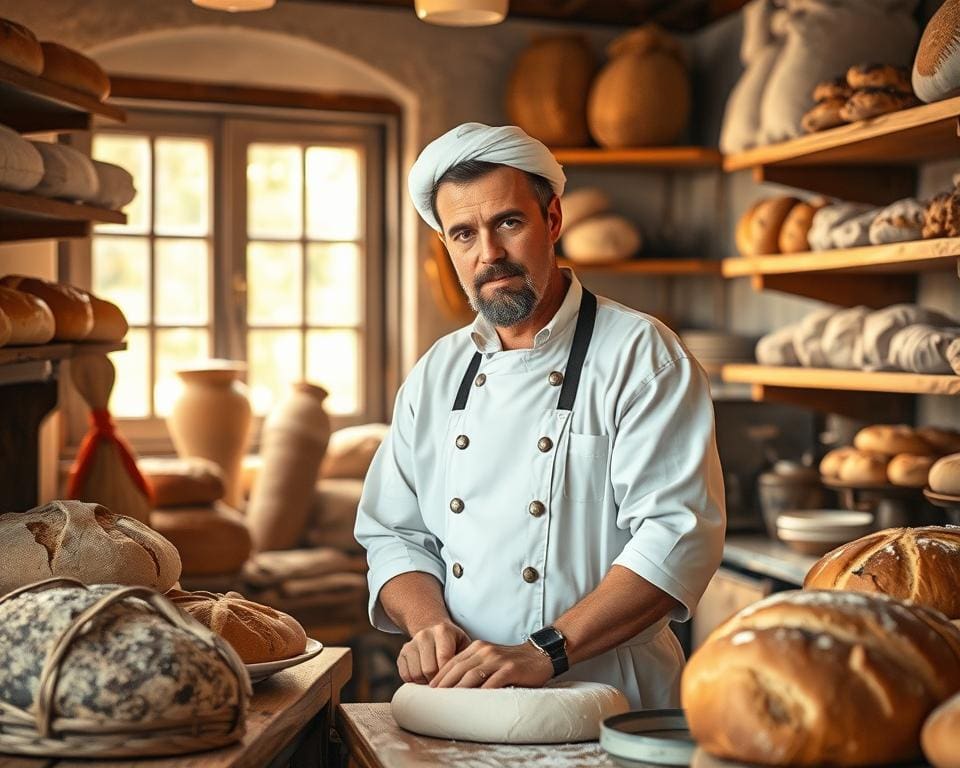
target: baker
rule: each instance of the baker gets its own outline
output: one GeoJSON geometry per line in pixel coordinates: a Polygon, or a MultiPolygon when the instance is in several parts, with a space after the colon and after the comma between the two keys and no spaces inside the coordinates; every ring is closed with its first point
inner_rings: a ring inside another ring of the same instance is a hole
{"type": "Polygon", "coordinates": [[[553,678],[609,683],[624,692],[634,707],[678,707],[683,653],[667,623],[688,619],[720,561],[725,527],[724,497],[707,377],[674,334],[654,318],[587,291],[571,270],[558,268],[554,247],[562,224],[563,170],[545,146],[516,127],[466,123],[427,145],[409,174],[409,190],[419,214],[440,235],[477,317],[472,324],[440,339],[417,363],[397,394],[392,425],[367,474],[354,533],[369,557],[370,619],[377,628],[410,636],[396,661],[402,680],[444,687],[540,687],[553,678]]]}

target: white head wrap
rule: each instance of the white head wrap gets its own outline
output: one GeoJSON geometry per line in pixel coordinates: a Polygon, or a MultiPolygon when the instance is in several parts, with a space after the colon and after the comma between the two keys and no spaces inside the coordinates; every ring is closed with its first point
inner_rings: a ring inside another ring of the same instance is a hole
{"type": "Polygon", "coordinates": [[[462,124],[436,139],[424,148],[410,172],[408,179],[408,189],[417,211],[427,224],[439,232],[442,228],[431,210],[431,194],[436,183],[450,168],[470,159],[509,166],[541,176],[548,180],[557,196],[562,195],[566,179],[561,166],[543,143],[531,137],[515,125],[494,127],[473,122],[462,124]]]}

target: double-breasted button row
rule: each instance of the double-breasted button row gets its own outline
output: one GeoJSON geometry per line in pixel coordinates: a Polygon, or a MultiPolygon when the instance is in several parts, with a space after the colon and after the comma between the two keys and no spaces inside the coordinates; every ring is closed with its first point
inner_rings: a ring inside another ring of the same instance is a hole
{"type": "Polygon", "coordinates": [[[456,437],[455,443],[457,448],[461,450],[465,449],[469,446],[470,442],[468,436],[461,434],[456,437]]]}
{"type": "Polygon", "coordinates": [[[549,452],[553,446],[553,441],[548,437],[544,436],[539,439],[537,445],[538,449],[542,452],[545,453],[549,452]]]}
{"type": "Polygon", "coordinates": [[[464,510],[465,506],[464,502],[459,498],[454,497],[450,502],[449,507],[453,513],[458,514],[464,510]]]}
{"type": "Polygon", "coordinates": [[[529,583],[533,583],[537,581],[539,577],[538,571],[531,567],[525,567],[522,572],[522,576],[525,582],[529,583]]]}
{"type": "Polygon", "coordinates": [[[455,563],[452,567],[452,571],[453,575],[457,578],[461,578],[463,574],[463,566],[459,563],[455,563]]]}

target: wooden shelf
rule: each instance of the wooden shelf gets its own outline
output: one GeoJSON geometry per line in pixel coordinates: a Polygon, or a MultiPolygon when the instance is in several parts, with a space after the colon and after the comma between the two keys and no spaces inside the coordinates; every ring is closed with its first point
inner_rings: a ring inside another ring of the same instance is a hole
{"type": "Polygon", "coordinates": [[[776,290],[845,306],[861,304],[877,308],[915,299],[915,275],[924,272],[948,272],[957,270],[960,257],[960,237],[936,239],[815,252],[729,258],[722,260],[722,275],[727,278],[750,277],[755,290],[776,290]]]}
{"type": "Polygon", "coordinates": [[[604,264],[581,264],[562,258],[558,259],[558,266],[571,268],[578,272],[618,274],[631,274],[653,276],[712,276],[721,274],[721,260],[691,259],[647,258],[641,257],[624,261],[604,264]]]}
{"type": "Polygon", "coordinates": [[[31,194],[0,190],[0,241],[35,239],[84,237],[89,235],[91,222],[117,223],[126,224],[126,215],[122,212],[79,203],[73,203],[31,194]]]}
{"type": "Polygon", "coordinates": [[[0,61],[0,102],[3,106],[3,123],[21,133],[79,130],[89,130],[94,114],[120,123],[126,120],[126,113],[116,106],[101,102],[89,95],[79,92],[43,78],[22,71],[0,61]]]}
{"type": "Polygon", "coordinates": [[[13,365],[38,361],[49,361],[66,359],[86,354],[105,354],[116,351],[121,351],[127,348],[126,342],[111,342],[107,343],[93,342],[86,343],[82,342],[70,343],[53,342],[45,345],[0,347],[0,366],[13,365]]]}
{"type": "Polygon", "coordinates": [[[659,147],[620,149],[582,148],[557,148],[551,150],[558,162],[567,167],[582,166],[620,166],[683,169],[721,168],[722,154],[716,149],[707,147],[689,146],[668,146],[659,147]]]}

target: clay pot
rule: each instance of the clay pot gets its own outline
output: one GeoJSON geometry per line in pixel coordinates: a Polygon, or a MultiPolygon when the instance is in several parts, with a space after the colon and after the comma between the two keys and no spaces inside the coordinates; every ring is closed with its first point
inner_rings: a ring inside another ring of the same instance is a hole
{"type": "Polygon", "coordinates": [[[506,110],[511,122],[550,147],[576,147],[589,145],[590,141],[586,118],[586,107],[590,83],[596,68],[595,59],[585,39],[579,35],[559,35],[537,40],[519,55],[508,82],[506,100],[506,110]]]}
{"type": "Polygon", "coordinates": [[[246,516],[255,549],[260,551],[294,548],[304,537],[311,510],[318,473],[330,436],[330,422],[323,403],[328,394],[323,388],[303,382],[292,384],[291,392],[268,416],[262,428],[260,452],[262,457],[262,467],[254,484],[246,511],[246,516]]]}
{"type": "Polygon", "coordinates": [[[166,422],[179,457],[203,457],[217,463],[224,473],[226,490],[224,501],[231,506],[238,507],[242,498],[240,490],[240,469],[243,456],[248,446],[251,408],[247,395],[247,386],[238,378],[247,371],[245,364],[232,361],[219,361],[213,360],[203,367],[176,371],[184,386],[166,422]]]}
{"type": "Polygon", "coordinates": [[[686,129],[691,107],[691,89],[684,54],[678,42],[654,26],[646,26],[630,32],[614,40],[607,49],[610,60],[594,80],[589,96],[587,114],[590,131],[596,143],[608,148],[621,148],[664,145],[674,143],[686,129]]]}

